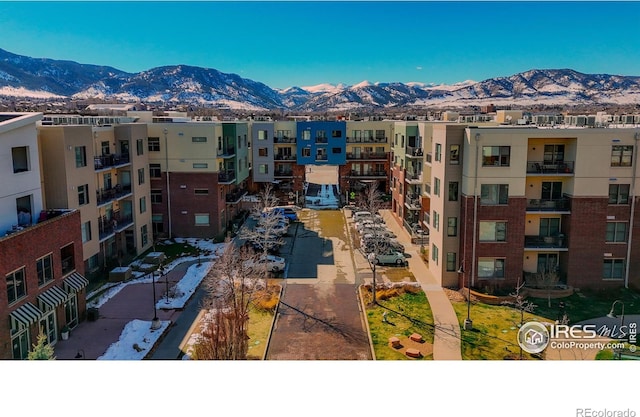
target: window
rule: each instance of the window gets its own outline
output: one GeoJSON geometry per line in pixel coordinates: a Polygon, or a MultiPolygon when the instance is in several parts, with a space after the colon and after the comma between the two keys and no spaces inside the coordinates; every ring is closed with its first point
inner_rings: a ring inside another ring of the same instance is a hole
{"type": "Polygon", "coordinates": [[[453,165],[458,165],[460,162],[460,145],[450,145],[449,154],[449,163],[453,165]]]}
{"type": "Polygon", "coordinates": [[[432,257],[431,255],[432,260],[436,263],[436,265],[438,264],[439,252],[438,254],[439,250],[438,247],[434,244],[432,244],[432,257]]]}
{"type": "Polygon", "coordinates": [[[142,196],[144,197],[140,197],[139,202],[140,212],[141,214],[145,212],[146,212],[146,197],[142,196]]]}
{"type": "Polygon", "coordinates": [[[302,148],[302,157],[310,157],[311,155],[311,149],[309,148],[302,148]]]}
{"type": "Polygon", "coordinates": [[[560,232],[560,218],[541,218],[539,228],[539,236],[546,237],[550,237],[557,236],[560,232]]]}
{"type": "Polygon", "coordinates": [[[553,200],[560,200],[562,197],[562,182],[542,182],[541,199],[546,201],[553,200]]]}
{"type": "Polygon", "coordinates": [[[609,204],[629,204],[629,196],[630,184],[609,184],[609,204]]]}
{"type": "Polygon", "coordinates": [[[195,214],[195,225],[198,226],[208,226],[209,224],[209,214],[205,213],[206,214],[195,214]]]}
{"type": "Polygon", "coordinates": [[[148,151],[153,152],[159,152],[160,150],[160,138],[158,137],[149,137],[148,140],[148,151]]]}
{"type": "Polygon", "coordinates": [[[434,210],[432,218],[433,218],[432,223],[433,226],[435,230],[439,230],[439,213],[434,210]]]}
{"type": "Polygon", "coordinates": [[[49,254],[37,260],[36,262],[38,281],[38,286],[41,287],[47,283],[53,280],[52,258],[52,254],[49,254]]]}
{"type": "Polygon", "coordinates": [[[266,130],[258,130],[257,135],[258,140],[266,140],[268,136],[268,131],[266,130]]]}
{"type": "Polygon", "coordinates": [[[624,277],[625,264],[624,259],[605,259],[603,262],[603,279],[623,279],[624,277]]]}
{"type": "Polygon", "coordinates": [[[205,143],[207,142],[207,138],[206,137],[196,136],[197,137],[192,137],[192,142],[195,143],[205,143]]]}
{"type": "Polygon", "coordinates": [[[259,148],[258,151],[258,155],[262,157],[268,157],[268,148],[259,148]]]}
{"type": "Polygon", "coordinates": [[[102,155],[106,155],[110,154],[110,145],[109,141],[102,141],[101,144],[101,149],[102,155]]]}
{"type": "Polygon", "coordinates": [[[31,203],[33,195],[28,195],[22,197],[16,198],[16,206],[18,222],[18,225],[23,226],[28,226],[32,224],[32,203],[31,203]]]}
{"type": "Polygon", "coordinates": [[[11,149],[12,153],[13,167],[13,172],[18,173],[22,172],[29,171],[28,147],[25,146],[21,147],[15,147],[11,149]]]}
{"type": "Polygon", "coordinates": [[[448,201],[458,201],[458,189],[459,183],[457,182],[449,182],[448,201]]]}
{"type": "Polygon", "coordinates": [[[163,215],[161,214],[153,214],[152,217],[152,232],[154,236],[157,236],[164,233],[164,228],[163,215]]]}
{"type": "Polygon", "coordinates": [[[479,241],[484,242],[501,242],[506,241],[506,230],[507,224],[506,222],[484,221],[479,221],[479,241]]]}
{"type": "Polygon", "coordinates": [[[342,153],[342,149],[338,147],[334,147],[333,149],[332,147],[332,153],[335,154],[340,154],[342,153]]]}
{"type": "Polygon", "coordinates": [[[544,145],[544,165],[551,165],[561,163],[564,161],[564,145],[544,145]]]}
{"type": "Polygon", "coordinates": [[[456,253],[454,252],[448,252],[446,256],[446,270],[449,272],[457,271],[456,262],[456,253]]]}
{"type": "Polygon", "coordinates": [[[508,204],[508,184],[481,184],[481,205],[504,205],[508,204]]]}
{"type": "Polygon", "coordinates": [[[89,203],[88,184],[83,184],[85,185],[78,186],[78,203],[80,206],[85,205],[89,203]]]}
{"type": "Polygon", "coordinates": [[[142,246],[146,246],[148,243],[148,229],[146,224],[145,224],[140,227],[141,238],[141,242],[142,246]]]}
{"type": "Polygon", "coordinates": [[[84,146],[77,146],[73,149],[75,149],[75,163],[77,168],[86,167],[87,164],[86,159],[86,147],[84,146]]]}
{"type": "Polygon", "coordinates": [[[197,195],[207,195],[209,194],[209,190],[207,189],[194,189],[194,194],[197,195]]]}
{"type": "Polygon", "coordinates": [[[342,136],[342,131],[340,130],[333,130],[332,133],[332,138],[341,138],[342,136]]]}
{"type": "Polygon", "coordinates": [[[435,161],[436,161],[440,162],[441,160],[442,147],[441,144],[436,143],[435,148],[435,161]]]}
{"type": "Polygon", "coordinates": [[[375,133],[375,138],[376,142],[382,142],[386,141],[386,137],[385,130],[376,130],[375,133]]]}
{"type": "Polygon", "coordinates": [[[208,163],[193,163],[192,166],[195,169],[204,169],[208,168],[208,163]]]}
{"type": "Polygon", "coordinates": [[[23,266],[22,268],[11,273],[6,276],[6,281],[8,300],[9,304],[11,304],[18,300],[22,298],[26,295],[25,269],[23,266]]]}
{"type": "Polygon", "coordinates": [[[143,145],[144,147],[144,143],[143,139],[137,139],[136,141],[136,145],[137,155],[139,156],[144,154],[144,150],[143,145]]]}
{"type": "Polygon", "coordinates": [[[610,243],[611,242],[626,242],[627,224],[626,222],[607,222],[606,227],[606,237],[605,241],[610,243]]]}
{"type": "Polygon", "coordinates": [[[69,273],[75,270],[75,262],[74,245],[70,244],[60,249],[60,253],[62,264],[62,270],[63,274],[69,273]]]}
{"type": "Polygon", "coordinates": [[[619,146],[616,145],[612,146],[611,159],[611,167],[620,166],[631,166],[633,150],[633,146],[619,146]]]}
{"type": "Polygon", "coordinates": [[[150,176],[150,178],[161,178],[161,165],[159,164],[149,164],[150,176]]]}
{"type": "Polygon", "coordinates": [[[156,190],[151,190],[150,195],[152,204],[161,204],[163,199],[162,198],[162,190],[154,189],[156,190]]]}
{"type": "Polygon", "coordinates": [[[439,196],[440,196],[440,179],[436,177],[434,179],[434,195],[439,196]]]}
{"type": "Polygon", "coordinates": [[[457,236],[457,217],[449,217],[447,220],[447,235],[451,237],[453,236],[457,236]]]}
{"type": "Polygon", "coordinates": [[[268,174],[268,165],[266,164],[259,164],[259,173],[262,174],[268,174]]]}
{"type": "Polygon", "coordinates": [[[483,166],[510,166],[510,146],[484,146],[482,150],[483,166]]]}
{"type": "Polygon", "coordinates": [[[138,184],[140,185],[144,184],[145,180],[144,175],[144,168],[139,168],[137,172],[138,172],[138,184]]]}
{"type": "Polygon", "coordinates": [[[302,131],[302,139],[305,140],[310,140],[311,136],[311,131],[309,130],[306,130],[302,131]]]}
{"type": "Polygon", "coordinates": [[[497,258],[478,258],[478,278],[487,279],[504,278],[505,259],[497,258]]]}
{"type": "Polygon", "coordinates": [[[82,238],[82,242],[85,243],[91,240],[92,239],[91,232],[91,223],[92,222],[88,221],[81,225],[82,238]]]}

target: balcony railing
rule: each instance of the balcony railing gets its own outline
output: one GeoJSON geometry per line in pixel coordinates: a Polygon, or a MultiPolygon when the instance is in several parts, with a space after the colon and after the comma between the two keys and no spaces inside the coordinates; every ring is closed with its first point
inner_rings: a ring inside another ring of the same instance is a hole
{"type": "Polygon", "coordinates": [[[99,156],[94,158],[94,169],[99,170],[124,165],[130,163],[130,157],[128,153],[122,154],[110,154],[99,156]]]}
{"type": "Polygon", "coordinates": [[[316,137],[315,139],[315,143],[318,144],[327,144],[328,142],[328,138],[326,137],[316,137]]]}
{"type": "Polygon", "coordinates": [[[296,142],[296,138],[294,137],[273,137],[274,143],[294,143],[296,142]]]}
{"type": "Polygon", "coordinates": [[[235,204],[239,202],[243,196],[247,194],[247,190],[243,189],[237,189],[229,193],[226,194],[225,199],[227,203],[235,204]]]}
{"type": "Polygon", "coordinates": [[[107,216],[102,216],[98,224],[99,228],[99,239],[103,240],[107,238],[115,233],[123,230],[133,224],[133,217],[131,213],[126,215],[122,214],[118,211],[114,211],[110,220],[105,217],[107,216]]]}
{"type": "Polygon", "coordinates": [[[414,171],[407,171],[406,174],[405,179],[408,181],[421,181],[422,179],[422,172],[418,173],[414,171]]]}
{"type": "Polygon", "coordinates": [[[570,200],[567,198],[562,198],[560,199],[545,200],[541,199],[528,199],[526,211],[570,211],[570,200]]]}
{"type": "Polygon", "coordinates": [[[318,161],[324,161],[328,160],[328,156],[326,155],[316,155],[315,160],[318,161]]]}
{"type": "Polygon", "coordinates": [[[346,156],[347,160],[387,160],[387,153],[375,152],[366,152],[356,153],[348,152],[346,156]]]}
{"type": "Polygon", "coordinates": [[[108,189],[101,189],[96,191],[97,206],[99,206],[124,197],[131,194],[132,191],[131,184],[122,185],[118,184],[116,186],[108,189]]]}
{"type": "Polygon", "coordinates": [[[369,137],[365,138],[361,137],[356,138],[352,137],[347,137],[346,140],[347,143],[386,143],[387,141],[387,137],[382,138],[378,137],[369,137]]]}
{"type": "Polygon", "coordinates": [[[235,171],[229,170],[230,171],[222,172],[218,173],[218,183],[229,184],[234,182],[236,178],[235,171]]]}
{"type": "Polygon", "coordinates": [[[566,249],[568,246],[566,237],[562,234],[555,236],[525,236],[524,249],[566,249]]]}
{"type": "Polygon", "coordinates": [[[373,170],[369,171],[351,171],[351,176],[354,177],[386,177],[388,174],[384,171],[380,171],[373,170]]]}
{"type": "Polygon", "coordinates": [[[281,171],[275,171],[274,173],[274,177],[292,177],[293,175],[293,171],[291,170],[285,170],[281,171]]]}
{"type": "Polygon", "coordinates": [[[223,158],[231,157],[235,155],[235,148],[232,146],[228,146],[221,150],[218,150],[217,153],[219,157],[225,157],[223,158]]]}
{"type": "Polygon", "coordinates": [[[420,210],[421,208],[420,198],[411,198],[407,197],[406,199],[405,197],[405,204],[409,209],[414,210],[420,210]]]}
{"type": "Polygon", "coordinates": [[[296,155],[274,154],[274,160],[279,161],[289,161],[296,160],[296,155]]]}
{"type": "Polygon", "coordinates": [[[413,157],[422,157],[423,155],[423,149],[419,147],[415,147],[407,146],[406,155],[406,156],[413,157]]]}
{"type": "Polygon", "coordinates": [[[568,161],[556,162],[552,163],[543,161],[527,161],[527,174],[542,174],[546,175],[569,174],[574,174],[574,161],[568,161]]]}

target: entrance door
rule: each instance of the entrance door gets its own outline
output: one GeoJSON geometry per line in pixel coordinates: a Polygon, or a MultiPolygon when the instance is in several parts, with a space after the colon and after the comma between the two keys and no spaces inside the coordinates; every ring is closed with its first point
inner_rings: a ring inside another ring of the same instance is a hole
{"type": "Polygon", "coordinates": [[[52,310],[42,318],[39,323],[40,328],[40,332],[46,336],[47,344],[54,345],[57,340],[56,324],[55,315],[55,310],[52,310]]]}
{"type": "Polygon", "coordinates": [[[558,253],[548,253],[546,254],[542,253],[538,254],[537,265],[537,273],[557,272],[558,268],[558,253]]]}
{"type": "Polygon", "coordinates": [[[77,294],[73,294],[65,304],[65,314],[66,322],[69,328],[75,328],[78,324],[78,317],[77,298],[77,294]]]}

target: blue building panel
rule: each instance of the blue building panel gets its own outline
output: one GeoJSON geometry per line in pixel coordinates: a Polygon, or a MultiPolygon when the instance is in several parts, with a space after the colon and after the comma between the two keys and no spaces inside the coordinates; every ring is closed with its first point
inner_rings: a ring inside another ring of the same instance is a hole
{"type": "Polygon", "coordinates": [[[296,123],[297,135],[297,164],[302,165],[342,165],[346,164],[346,122],[342,121],[305,121],[296,123]]]}

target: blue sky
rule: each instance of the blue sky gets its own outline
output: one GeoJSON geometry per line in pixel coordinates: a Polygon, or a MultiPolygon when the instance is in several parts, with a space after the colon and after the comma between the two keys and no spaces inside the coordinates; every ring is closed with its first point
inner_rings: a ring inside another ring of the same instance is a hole
{"type": "Polygon", "coordinates": [[[165,2],[151,1],[133,2],[46,2],[0,2],[0,48],[22,55],[70,60],[82,63],[108,65],[129,72],[138,72],[158,66],[182,64],[212,68],[262,82],[274,88],[315,85],[321,83],[396,82],[454,83],[470,79],[478,81],[491,77],[507,76],[534,68],[571,68],[581,72],[640,76],[640,35],[637,31],[640,2],[370,2],[293,2],[165,2]]]}

